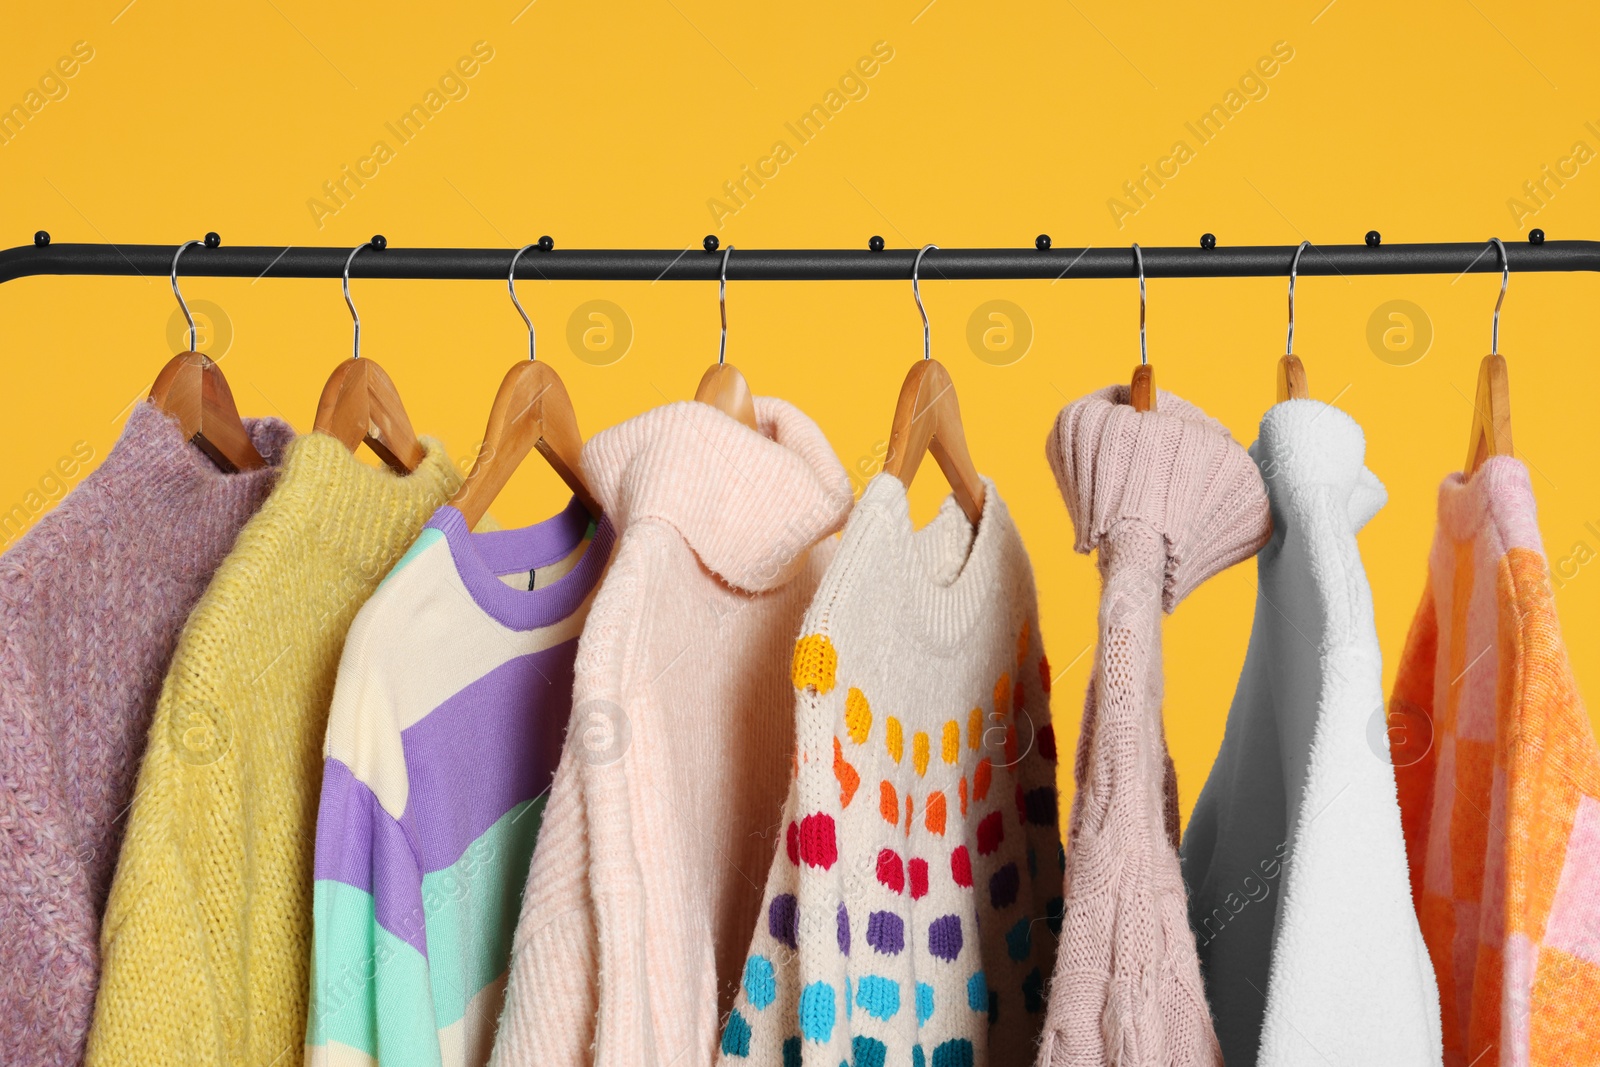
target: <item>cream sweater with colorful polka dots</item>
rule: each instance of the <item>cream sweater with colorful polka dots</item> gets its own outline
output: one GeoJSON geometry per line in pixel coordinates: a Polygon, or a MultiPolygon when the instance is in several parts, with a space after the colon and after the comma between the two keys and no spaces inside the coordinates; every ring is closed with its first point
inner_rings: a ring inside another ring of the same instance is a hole
{"type": "Polygon", "coordinates": [[[738,996],[722,1032],[721,1061],[727,1065],[954,1067],[1032,1063],[1056,949],[1062,877],[1047,666],[1038,634],[1035,590],[1028,558],[1003,501],[988,483],[984,514],[975,532],[951,498],[927,527],[913,531],[903,485],[882,474],[869,484],[846,526],[842,543],[805,618],[792,665],[796,697],[796,755],[780,845],[774,857],[738,996]]]}

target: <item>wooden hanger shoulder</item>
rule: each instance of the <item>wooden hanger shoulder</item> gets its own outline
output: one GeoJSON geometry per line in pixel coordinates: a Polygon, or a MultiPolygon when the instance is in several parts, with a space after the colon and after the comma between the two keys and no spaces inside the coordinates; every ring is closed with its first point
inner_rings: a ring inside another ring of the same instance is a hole
{"type": "Polygon", "coordinates": [[[931,452],[949,483],[959,506],[972,524],[980,522],[984,501],[984,486],[968,451],[956,393],[948,372],[937,360],[925,359],[915,363],[901,385],[883,469],[909,487],[925,454],[931,452]]]}
{"type": "Polygon", "coordinates": [[[469,527],[476,526],[523,460],[536,448],[594,518],[600,517],[601,509],[583,477],[579,464],[583,443],[573,405],[562,380],[549,364],[526,360],[515,364],[503,379],[492,406],[482,448],[469,475],[450,503],[463,513],[469,527]]]}
{"type": "Polygon", "coordinates": [[[157,375],[150,393],[150,401],[177,421],[184,437],[198,447],[221,469],[228,472],[260,469],[266,465],[243,424],[225,377],[214,361],[200,352],[188,351],[173,356],[157,375]]]}
{"type": "Polygon", "coordinates": [[[758,429],[752,392],[744,376],[732,364],[718,363],[710,366],[703,376],[696,391],[695,399],[715,407],[753,430],[758,429]]]}
{"type": "Polygon", "coordinates": [[[377,363],[367,358],[351,358],[342,362],[330,376],[319,399],[314,430],[336,437],[352,452],[364,442],[389,466],[404,473],[414,471],[422,462],[426,452],[417,437],[393,381],[377,363]]]}
{"type": "Polygon", "coordinates": [[[1136,411],[1146,412],[1156,410],[1156,388],[1154,384],[1153,367],[1148,364],[1141,364],[1135,367],[1131,382],[1129,403],[1136,411]]]}
{"type": "Polygon", "coordinates": [[[1308,381],[1305,369],[1300,359],[1293,355],[1283,355],[1278,362],[1276,378],[1276,400],[1281,402],[1291,399],[1305,399],[1309,397],[1308,381]]]}
{"type": "Polygon", "coordinates": [[[1513,455],[1508,372],[1505,357],[1491,353],[1481,360],[1469,441],[1469,446],[1464,472],[1469,479],[1490,456],[1513,455]]]}

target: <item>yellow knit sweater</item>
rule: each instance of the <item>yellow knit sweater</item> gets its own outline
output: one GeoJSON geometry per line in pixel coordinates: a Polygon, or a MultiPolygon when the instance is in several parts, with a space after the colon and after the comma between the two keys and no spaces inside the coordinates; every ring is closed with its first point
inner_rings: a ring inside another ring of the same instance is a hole
{"type": "Polygon", "coordinates": [[[365,465],[330,436],[312,433],[291,443],[277,486],[243,530],[184,628],[158,703],[101,932],[103,969],[86,1058],[91,1067],[287,1065],[298,1059],[305,1033],[315,827],[326,718],[343,640],[357,610],[460,480],[439,443],[426,440],[427,458],[409,477],[365,465]]]}

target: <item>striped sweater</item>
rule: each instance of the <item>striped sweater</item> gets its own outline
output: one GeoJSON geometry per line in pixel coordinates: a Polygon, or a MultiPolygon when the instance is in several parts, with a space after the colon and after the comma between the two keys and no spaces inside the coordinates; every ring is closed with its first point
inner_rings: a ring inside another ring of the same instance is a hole
{"type": "Polygon", "coordinates": [[[511,938],[544,804],[567,724],[576,641],[609,555],[613,533],[603,520],[585,547],[589,518],[575,500],[562,514],[533,527],[472,534],[457,509],[443,506],[356,618],[345,646],[328,726],[315,855],[313,959],[306,1059],[309,1064],[476,1065],[487,1061],[503,994],[511,938]]]}

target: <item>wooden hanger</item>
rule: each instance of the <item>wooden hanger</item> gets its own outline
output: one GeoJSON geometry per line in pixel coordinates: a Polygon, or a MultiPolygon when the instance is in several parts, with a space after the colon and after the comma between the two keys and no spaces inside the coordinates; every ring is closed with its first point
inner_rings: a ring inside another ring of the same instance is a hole
{"type": "Polygon", "coordinates": [[[349,292],[349,267],[357,253],[369,246],[381,250],[387,243],[380,234],[367,245],[356,246],[347,259],[343,276],[343,293],[354,322],[353,356],[337,366],[326,383],[318,401],[314,430],[334,436],[353,453],[363,442],[389,466],[402,473],[412,473],[423,461],[426,452],[415,434],[398,392],[388,374],[373,360],[360,358],[360,321],[349,292]]]}
{"type": "Polygon", "coordinates": [[[218,247],[221,239],[211,232],[204,242],[190,240],[179,246],[172,260],[171,285],[189,326],[189,349],[172,357],[159,372],[149,394],[150,401],[178,422],[183,435],[225,472],[261,469],[266,465],[244,426],[223,372],[209,357],[197,351],[195,322],[177,284],[178,259],[189,246],[204,243],[206,247],[218,247]]]}
{"type": "Polygon", "coordinates": [[[1146,287],[1140,246],[1134,242],[1133,247],[1139,284],[1140,304],[1140,332],[1141,364],[1135,367],[1130,386],[1129,402],[1136,411],[1145,412],[1154,411],[1156,407],[1156,388],[1154,384],[1153,369],[1148,362],[1146,339],[1146,287]]]}
{"type": "MultiPolygon", "coordinates": [[[[726,302],[725,298],[727,264],[734,246],[729,245],[723,252],[719,285],[719,304],[721,315],[721,336],[718,361],[710,366],[701,379],[696,391],[695,400],[712,406],[754,430],[758,429],[752,393],[745,378],[737,368],[725,362],[727,331],[726,302]]],[[[708,236],[705,241],[708,251],[716,250],[715,236],[708,236]]]]}
{"type": "Polygon", "coordinates": [[[931,451],[969,522],[976,526],[982,517],[985,493],[984,484],[970,457],[954,385],[944,365],[931,359],[928,319],[920,297],[918,270],[923,253],[937,246],[927,245],[920,250],[913,265],[913,292],[924,326],[924,358],[912,366],[901,387],[890,433],[883,469],[909,488],[924,455],[931,451]]]}
{"type": "Polygon", "coordinates": [[[1281,402],[1291,399],[1305,399],[1309,397],[1308,381],[1304,365],[1293,353],[1296,304],[1296,285],[1299,261],[1302,254],[1310,245],[1310,241],[1301,241],[1291,261],[1288,294],[1288,323],[1285,355],[1278,362],[1276,377],[1276,401],[1281,402]]]}
{"type": "Polygon", "coordinates": [[[536,448],[595,520],[601,516],[601,509],[583,477],[579,463],[583,442],[573,405],[560,377],[549,364],[536,362],[534,326],[516,296],[514,282],[517,260],[534,245],[527,245],[513,257],[508,285],[513,302],[529,329],[529,358],[514,365],[503,379],[492,405],[483,445],[466,480],[449,503],[461,512],[469,528],[475,527],[525,457],[536,448]]]}
{"type": "Polygon", "coordinates": [[[1480,362],[1478,382],[1469,438],[1469,446],[1464,472],[1468,478],[1472,477],[1489,457],[1513,454],[1507,361],[1498,352],[1499,317],[1509,280],[1509,264],[1505,248],[1500,239],[1492,238],[1500,253],[1502,265],[1502,281],[1492,321],[1491,353],[1480,362]]]}

